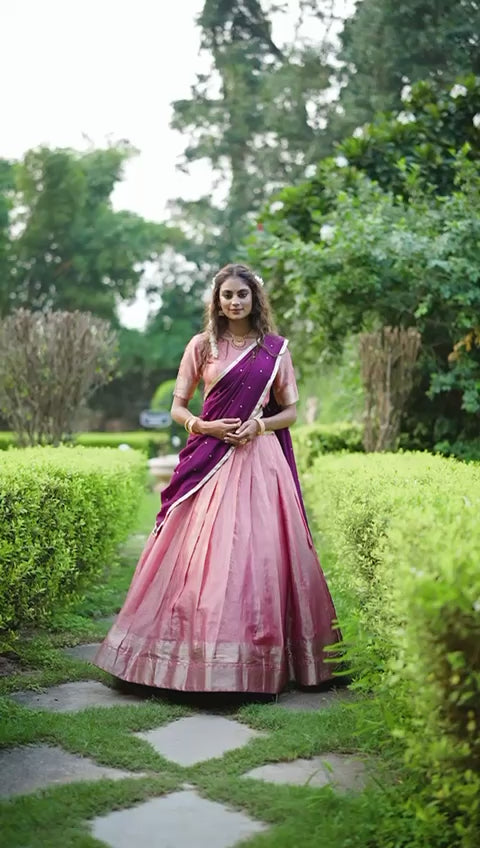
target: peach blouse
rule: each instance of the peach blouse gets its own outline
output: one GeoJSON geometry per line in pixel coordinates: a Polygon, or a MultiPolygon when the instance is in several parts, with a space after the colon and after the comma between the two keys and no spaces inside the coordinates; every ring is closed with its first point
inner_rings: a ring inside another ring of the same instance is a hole
{"type": "MultiPolygon", "coordinates": [[[[234,347],[227,339],[220,339],[218,343],[219,359],[209,359],[202,370],[200,364],[202,351],[206,335],[202,333],[193,337],[188,344],[180,364],[174,392],[174,395],[183,399],[190,400],[200,382],[203,381],[203,390],[204,396],[213,384],[221,377],[223,371],[241,355],[241,351],[234,347]]],[[[276,401],[281,406],[286,406],[298,402],[298,392],[295,375],[290,353],[287,347],[281,357],[281,361],[272,387],[276,401]]],[[[265,403],[269,402],[267,396],[265,403]]]]}

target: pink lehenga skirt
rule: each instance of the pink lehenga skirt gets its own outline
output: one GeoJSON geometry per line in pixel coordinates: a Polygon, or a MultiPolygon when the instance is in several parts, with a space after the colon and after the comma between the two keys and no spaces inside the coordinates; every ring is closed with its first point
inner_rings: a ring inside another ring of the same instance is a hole
{"type": "Polygon", "coordinates": [[[97,665],[123,680],[154,687],[188,691],[278,693],[290,680],[309,687],[331,678],[334,668],[325,649],[340,639],[335,626],[335,609],[304,518],[292,473],[276,437],[272,433],[234,450],[229,458],[204,485],[170,512],[158,536],[150,535],[139,562],[124,605],[95,659],[97,665]]]}

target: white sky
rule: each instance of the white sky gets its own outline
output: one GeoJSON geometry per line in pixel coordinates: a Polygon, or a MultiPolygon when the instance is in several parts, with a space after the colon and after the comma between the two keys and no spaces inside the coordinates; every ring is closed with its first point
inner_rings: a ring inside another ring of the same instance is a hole
{"type": "MultiPolygon", "coordinates": [[[[114,203],[117,208],[128,208],[152,220],[164,220],[166,202],[175,196],[195,197],[209,191],[211,179],[208,167],[199,162],[188,176],[181,174],[175,166],[187,140],[169,128],[172,101],[189,95],[190,87],[203,64],[199,56],[199,33],[194,20],[203,7],[204,0],[0,0],[0,78],[2,82],[2,124],[0,134],[0,157],[19,158],[29,149],[41,144],[82,149],[90,143],[101,147],[109,140],[128,139],[141,153],[127,165],[124,181],[115,190],[114,203]]],[[[149,307],[140,293],[135,305],[121,309],[122,321],[130,326],[142,326],[149,307]]],[[[274,36],[280,42],[291,39],[297,1],[288,0],[291,13],[278,19],[274,36]]],[[[336,0],[339,11],[352,6],[353,0],[336,0]]]]}

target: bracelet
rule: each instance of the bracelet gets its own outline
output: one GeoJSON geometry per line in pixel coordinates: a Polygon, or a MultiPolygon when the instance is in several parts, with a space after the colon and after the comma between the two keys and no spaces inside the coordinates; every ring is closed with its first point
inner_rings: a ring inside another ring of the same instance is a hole
{"type": "Polygon", "coordinates": [[[259,426],[259,430],[258,435],[264,435],[266,430],[266,427],[265,422],[262,417],[258,416],[257,416],[253,419],[256,421],[259,426]]]}
{"type": "Polygon", "coordinates": [[[193,427],[196,421],[198,421],[198,417],[196,416],[191,416],[191,417],[187,419],[184,425],[186,431],[191,435],[193,434],[193,427]]]}

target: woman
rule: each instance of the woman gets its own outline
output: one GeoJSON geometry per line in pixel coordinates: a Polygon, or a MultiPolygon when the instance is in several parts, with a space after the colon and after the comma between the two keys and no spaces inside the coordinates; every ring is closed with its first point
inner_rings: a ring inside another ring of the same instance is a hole
{"type": "Polygon", "coordinates": [[[122,610],[97,655],[96,664],[123,680],[156,687],[189,691],[278,693],[293,678],[301,685],[315,685],[333,676],[324,650],[341,638],[334,626],[335,610],[313,546],[307,523],[288,428],[295,421],[298,396],[287,341],[273,333],[273,324],[262,280],[244,265],[230,264],[215,275],[206,331],[192,339],[185,350],[175,387],[172,418],[186,427],[189,437],[169,486],[162,492],[162,502],[153,533],[146,544],[122,610]],[[193,417],[187,406],[200,380],[204,383],[204,404],[201,417],[193,417]]]}

